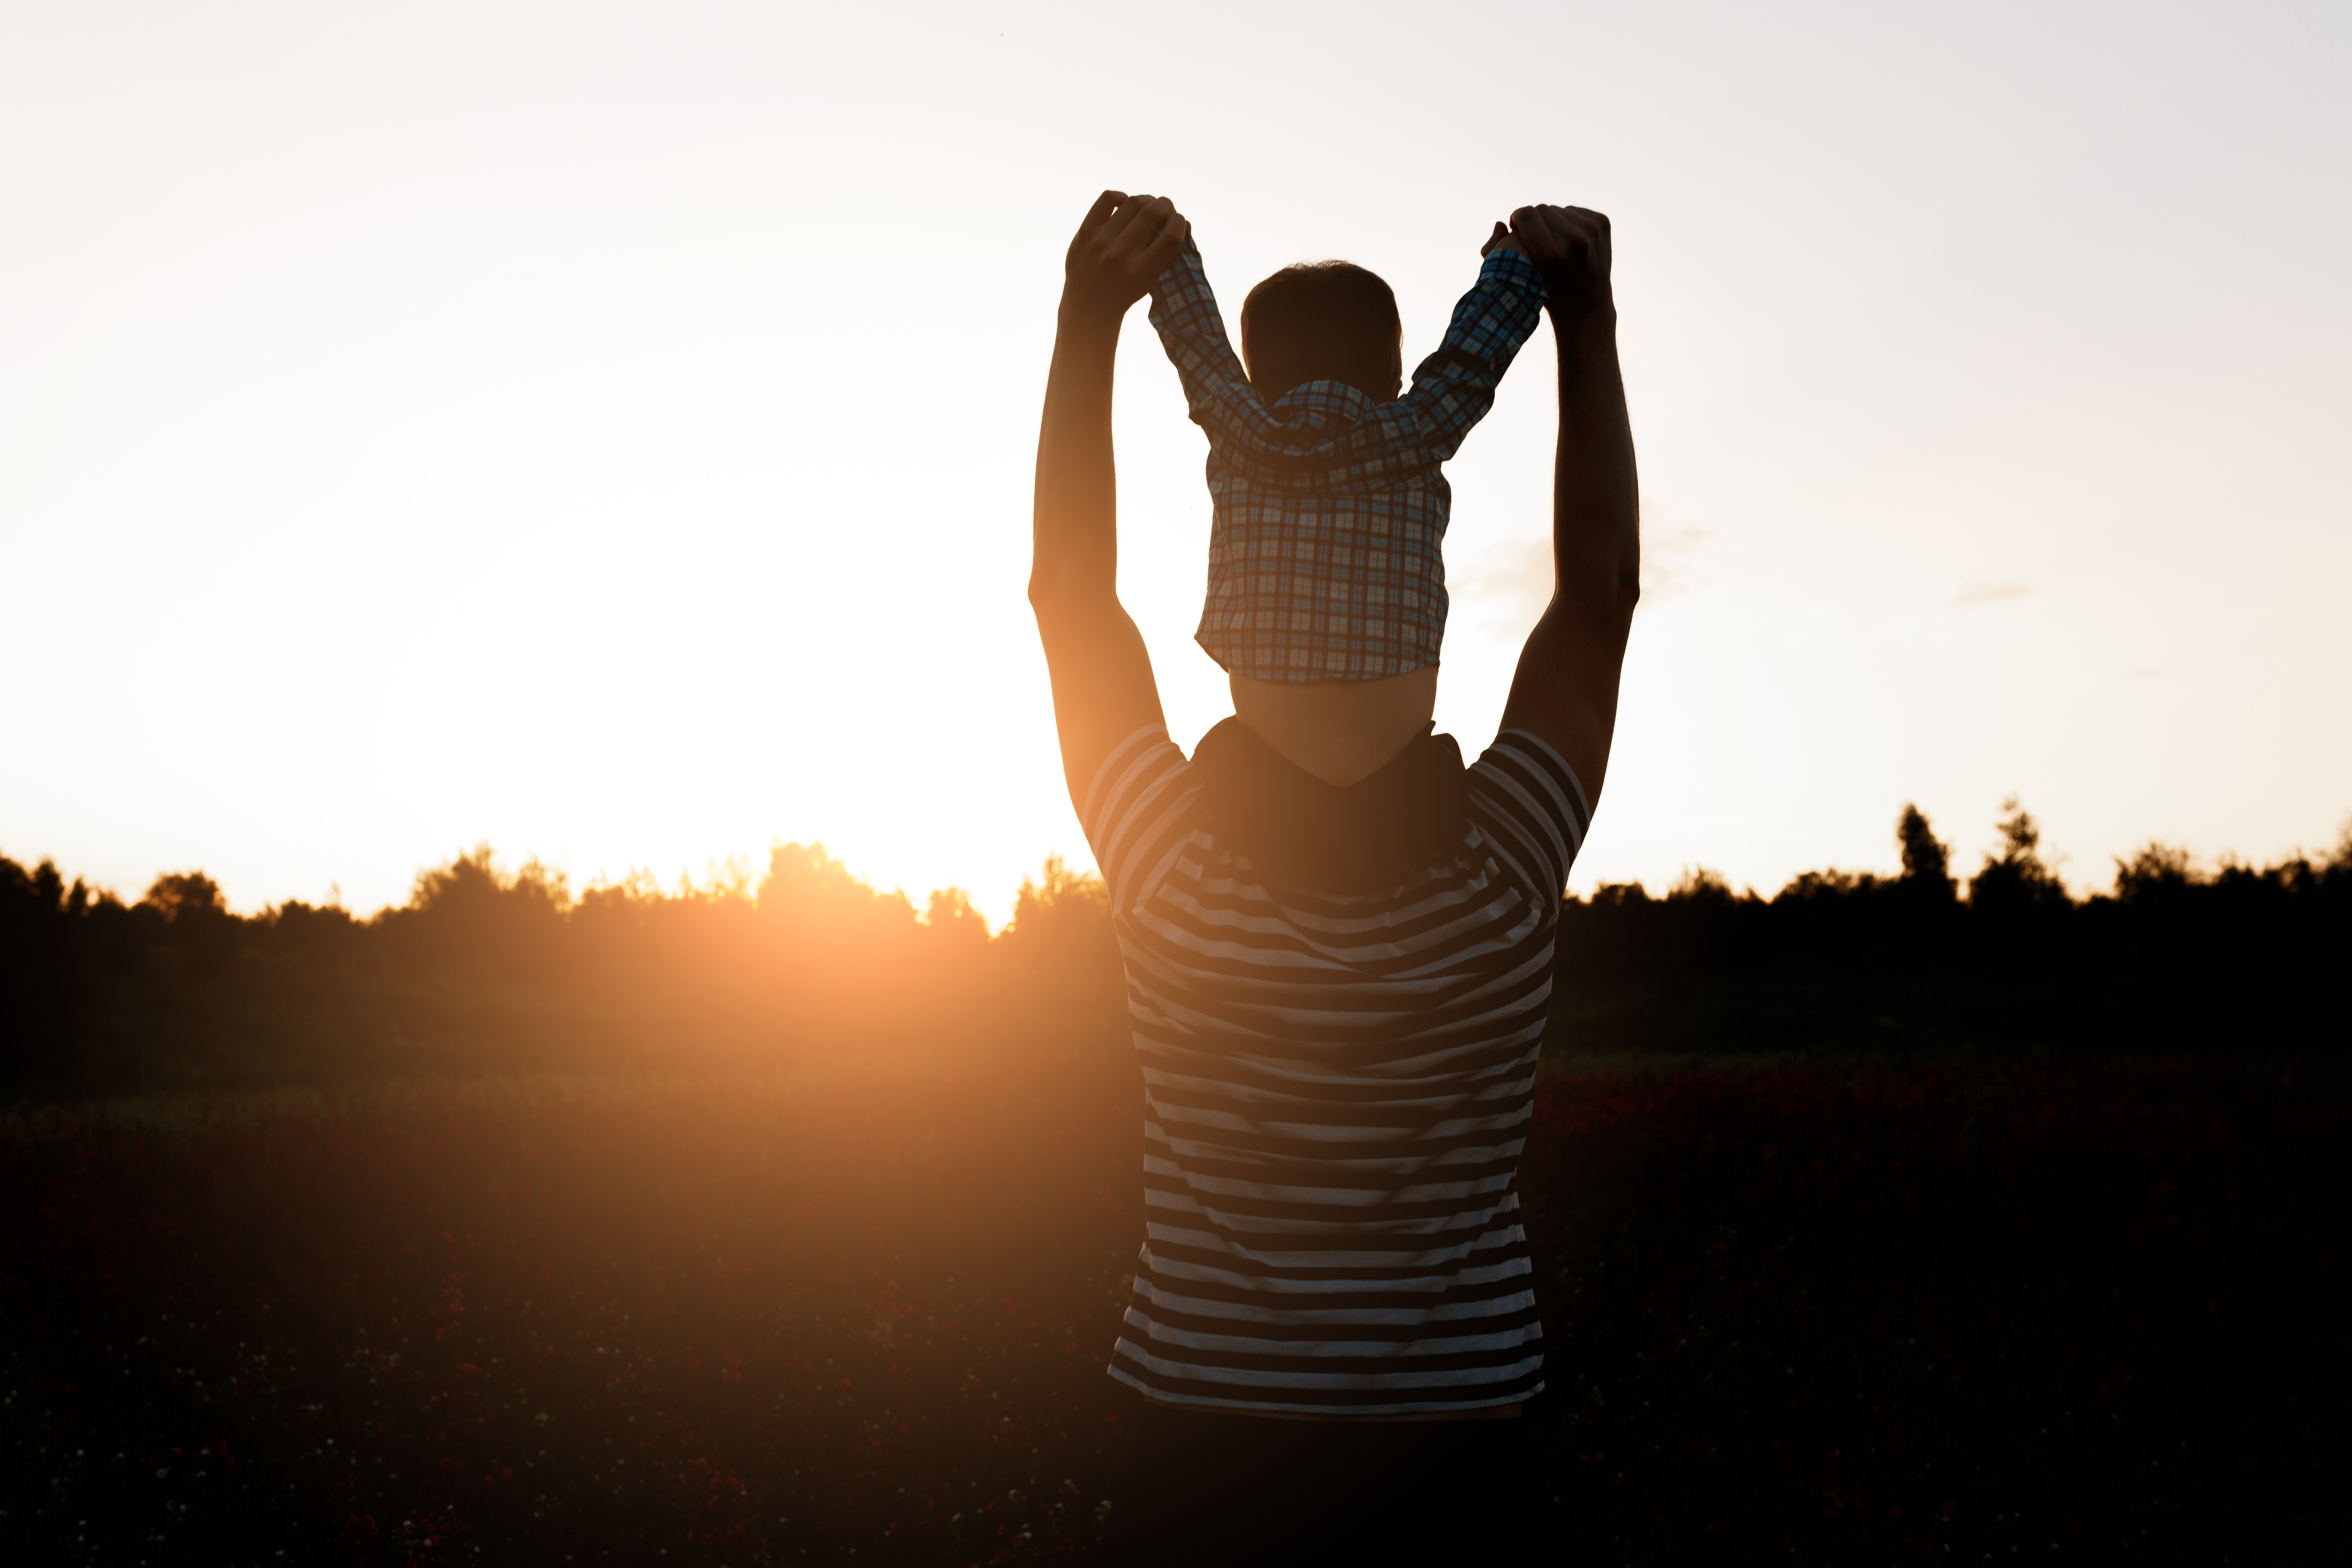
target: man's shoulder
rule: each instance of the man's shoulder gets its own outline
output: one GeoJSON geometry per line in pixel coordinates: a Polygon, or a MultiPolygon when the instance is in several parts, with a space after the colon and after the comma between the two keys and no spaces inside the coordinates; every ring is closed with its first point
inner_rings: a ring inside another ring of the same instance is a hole
{"type": "Polygon", "coordinates": [[[1508,842],[1523,874],[1556,900],[1565,890],[1568,874],[1588,832],[1591,817],[1591,801],[1573,769],[1554,747],[1535,734],[1522,730],[1505,730],[1469,769],[1473,810],[1508,842]]]}
{"type": "Polygon", "coordinates": [[[1469,767],[1494,779],[1512,781],[1538,790],[1551,806],[1581,821],[1589,820],[1591,810],[1587,795],[1573,768],[1555,747],[1528,730],[1511,728],[1499,731],[1492,743],[1469,767]]]}
{"type": "Polygon", "coordinates": [[[1139,729],[1113,748],[1097,768],[1080,811],[1082,828],[1107,877],[1113,877],[1115,864],[1126,861],[1139,840],[1150,837],[1173,805],[1193,767],[1160,723],[1139,729]]]}

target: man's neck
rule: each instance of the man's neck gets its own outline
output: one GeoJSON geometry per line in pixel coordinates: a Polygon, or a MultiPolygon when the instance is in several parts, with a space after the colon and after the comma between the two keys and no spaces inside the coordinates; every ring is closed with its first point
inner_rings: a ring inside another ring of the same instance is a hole
{"type": "Polygon", "coordinates": [[[1433,665],[1402,675],[1373,680],[1268,681],[1232,675],[1230,682],[1236,717],[1283,758],[1335,787],[1349,787],[1378,771],[1423,731],[1433,717],[1439,667],[1433,665]]]}

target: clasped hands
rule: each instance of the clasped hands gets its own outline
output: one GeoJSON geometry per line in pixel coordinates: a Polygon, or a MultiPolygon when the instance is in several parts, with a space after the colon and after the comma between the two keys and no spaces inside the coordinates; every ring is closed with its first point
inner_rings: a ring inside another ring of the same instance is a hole
{"type": "MultiPolygon", "coordinates": [[[[1167,197],[1105,191],[1095,201],[1066,251],[1064,308],[1114,321],[1150,290],[1153,282],[1176,258],[1190,232],[1190,224],[1167,197]]],[[[1596,309],[1612,309],[1610,222],[1603,214],[1578,207],[1531,205],[1514,211],[1508,223],[1496,222],[1480,254],[1505,247],[1526,257],[1543,275],[1555,320],[1580,316],[1596,309]]]]}
{"type": "Polygon", "coordinates": [[[1549,304],[1556,321],[1582,316],[1598,309],[1614,313],[1611,278],[1612,257],[1610,219],[1599,212],[1574,206],[1530,205],[1515,210],[1507,225],[1498,221],[1481,250],[1482,256],[1499,248],[1516,251],[1532,263],[1545,280],[1549,304]]]}

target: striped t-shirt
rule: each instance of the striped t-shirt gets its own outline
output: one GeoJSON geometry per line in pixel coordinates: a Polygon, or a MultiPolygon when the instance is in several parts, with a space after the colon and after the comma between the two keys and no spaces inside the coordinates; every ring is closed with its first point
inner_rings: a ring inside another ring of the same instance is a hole
{"type": "Polygon", "coordinates": [[[1555,932],[1568,872],[1590,816],[1584,791],[1558,752],[1528,732],[1507,731],[1467,773],[1468,819],[1452,855],[1372,893],[1330,895],[1273,878],[1215,837],[1196,769],[1155,725],[1128,737],[1105,762],[1087,794],[1083,823],[1108,887],[1145,1087],[1146,1237],[1110,1374],[1161,1402],[1203,1407],[1344,1417],[1474,1409],[1517,1403],[1543,1387],[1541,1336],[1516,1184],[1551,986],[1555,932]]]}

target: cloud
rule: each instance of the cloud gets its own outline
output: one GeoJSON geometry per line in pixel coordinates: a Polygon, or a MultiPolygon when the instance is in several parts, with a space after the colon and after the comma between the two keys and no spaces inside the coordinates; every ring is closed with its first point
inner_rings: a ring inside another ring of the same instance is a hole
{"type": "Polygon", "coordinates": [[[2032,591],[2029,584],[2015,580],[1991,583],[1973,583],[1963,584],[1948,603],[1954,607],[1970,607],[2025,596],[2032,591]]]}
{"type": "Polygon", "coordinates": [[[1552,545],[1549,537],[1511,542],[1483,552],[1466,570],[1448,573],[1448,589],[1454,597],[1478,605],[1481,623],[1499,634],[1523,637],[1549,600],[1553,585],[1552,545]]]}
{"type": "MultiPolygon", "coordinates": [[[[1447,588],[1457,603],[1476,605],[1481,625],[1496,635],[1513,638],[1524,637],[1549,601],[1554,581],[1551,539],[1544,536],[1496,544],[1459,568],[1448,567],[1447,588]]],[[[1711,532],[1699,525],[1686,525],[1643,532],[1642,599],[1645,607],[1685,594],[1704,582],[1699,559],[1711,532]]]]}
{"type": "Polygon", "coordinates": [[[1706,528],[1693,523],[1675,527],[1645,531],[1643,541],[1642,589],[1643,603],[1653,605],[1664,599],[1675,597],[1699,585],[1705,579],[1700,569],[1700,556],[1711,532],[1706,528]]]}

